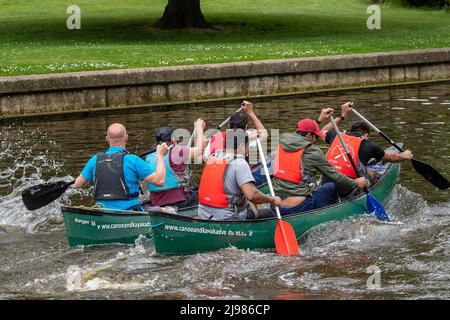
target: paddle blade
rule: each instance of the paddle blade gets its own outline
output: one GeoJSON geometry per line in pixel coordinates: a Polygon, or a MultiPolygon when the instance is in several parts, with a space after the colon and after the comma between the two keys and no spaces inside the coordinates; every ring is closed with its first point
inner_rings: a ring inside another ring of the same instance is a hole
{"type": "Polygon", "coordinates": [[[284,255],[290,256],[291,255],[295,255],[299,253],[299,248],[296,236],[294,231],[291,225],[283,220],[279,220],[278,224],[275,231],[275,245],[277,253],[284,255]]]}
{"type": "Polygon", "coordinates": [[[66,181],[57,181],[59,182],[48,183],[42,184],[28,188],[22,192],[22,199],[24,204],[27,209],[31,211],[36,210],[46,205],[60,197],[67,189],[71,185],[76,181],[64,182],[66,181]]]}
{"type": "Polygon", "coordinates": [[[428,164],[418,160],[414,159],[412,159],[412,163],[415,170],[431,183],[437,187],[438,188],[442,190],[448,189],[450,186],[450,182],[437,171],[429,165],[428,164]]]}
{"type": "Polygon", "coordinates": [[[372,195],[368,194],[367,195],[367,206],[368,210],[370,213],[374,213],[377,218],[378,219],[384,221],[390,221],[390,219],[384,208],[372,195]]]}

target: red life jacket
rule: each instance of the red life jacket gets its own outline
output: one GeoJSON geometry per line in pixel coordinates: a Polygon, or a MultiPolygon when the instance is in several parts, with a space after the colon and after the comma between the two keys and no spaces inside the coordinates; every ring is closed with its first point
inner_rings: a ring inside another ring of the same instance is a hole
{"type": "Polygon", "coordinates": [[[225,148],[225,146],[226,132],[218,132],[212,136],[210,142],[210,155],[214,155],[215,153],[219,151],[223,151],[225,148]]]}
{"type": "MultiPolygon", "coordinates": [[[[345,150],[340,141],[338,136],[336,136],[332,143],[330,148],[326,156],[327,161],[341,173],[353,179],[357,178],[357,175],[346,154],[345,150]]],[[[353,136],[342,133],[342,137],[355,163],[357,168],[359,167],[359,151],[361,144],[364,139],[360,137],[353,136]]]]}
{"type": "Polygon", "coordinates": [[[226,168],[228,164],[228,160],[224,159],[220,159],[215,157],[210,157],[204,169],[201,177],[199,189],[198,193],[199,197],[199,203],[205,205],[218,208],[229,208],[228,200],[226,194],[224,190],[224,177],[226,168]]]}
{"type": "Polygon", "coordinates": [[[301,169],[302,157],[305,149],[302,149],[292,152],[284,150],[280,145],[275,156],[274,163],[274,176],[281,179],[289,181],[295,183],[300,184],[302,180],[302,174],[301,169]]]}

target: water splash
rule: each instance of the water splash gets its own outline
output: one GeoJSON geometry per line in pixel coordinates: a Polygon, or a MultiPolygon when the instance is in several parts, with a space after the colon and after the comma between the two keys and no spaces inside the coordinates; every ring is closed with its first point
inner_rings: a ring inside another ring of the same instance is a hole
{"type": "Polygon", "coordinates": [[[21,193],[27,188],[48,181],[53,181],[61,179],[71,180],[71,176],[58,177],[62,172],[64,163],[58,160],[58,149],[56,141],[48,139],[46,132],[39,129],[29,130],[23,130],[20,125],[12,125],[1,128],[0,175],[0,225],[18,226],[27,232],[34,232],[48,221],[53,225],[62,223],[60,216],[61,201],[68,201],[66,196],[41,209],[31,212],[26,209],[22,202],[21,193]],[[37,135],[41,139],[36,139],[37,135]]]}
{"type": "Polygon", "coordinates": [[[27,291],[31,291],[40,296],[54,293],[55,290],[64,295],[72,292],[87,292],[107,290],[117,290],[132,291],[147,290],[158,291],[165,286],[159,283],[159,277],[158,273],[148,273],[152,268],[161,264],[166,264],[167,258],[154,258],[153,253],[152,246],[147,238],[143,237],[136,240],[135,245],[131,246],[102,246],[95,248],[87,248],[67,249],[66,254],[71,253],[75,250],[79,257],[87,255],[95,254],[96,250],[100,251],[104,253],[112,254],[111,249],[116,248],[122,249],[125,247],[128,249],[116,252],[113,257],[110,257],[103,261],[99,256],[92,262],[90,258],[85,264],[82,258],[78,264],[69,264],[64,272],[59,272],[53,273],[28,281],[24,286],[27,291]]]}
{"type": "Polygon", "coordinates": [[[284,257],[272,251],[258,250],[241,250],[232,247],[213,252],[201,253],[188,256],[162,256],[155,253],[152,241],[146,238],[139,238],[133,246],[104,246],[79,249],[65,249],[54,258],[66,262],[64,270],[48,267],[48,274],[28,280],[24,288],[31,296],[88,297],[102,297],[129,298],[144,297],[150,299],[160,297],[187,299],[306,299],[314,298],[347,299],[398,297],[424,298],[423,286],[430,288],[426,298],[449,298],[448,289],[450,269],[449,259],[450,229],[450,203],[429,204],[416,194],[399,185],[394,191],[392,199],[387,207],[396,217],[397,223],[389,224],[380,222],[370,215],[358,217],[339,222],[331,222],[318,226],[300,242],[303,255],[291,257],[284,257]],[[381,287],[376,290],[368,290],[366,281],[370,275],[367,271],[368,266],[378,266],[381,271],[381,287]]]}

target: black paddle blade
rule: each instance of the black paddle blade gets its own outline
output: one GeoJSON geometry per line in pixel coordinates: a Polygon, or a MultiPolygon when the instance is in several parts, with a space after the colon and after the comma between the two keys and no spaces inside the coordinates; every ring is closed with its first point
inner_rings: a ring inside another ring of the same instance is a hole
{"type": "Polygon", "coordinates": [[[31,211],[36,210],[46,205],[60,197],[67,189],[71,185],[75,182],[74,180],[69,182],[64,181],[60,181],[51,183],[47,183],[34,186],[27,189],[22,192],[22,199],[24,204],[27,209],[31,211]]]}
{"type": "Polygon", "coordinates": [[[412,159],[412,163],[415,170],[431,183],[437,187],[438,188],[442,190],[448,189],[450,186],[450,182],[437,171],[429,165],[428,164],[418,160],[414,159],[412,159]]]}

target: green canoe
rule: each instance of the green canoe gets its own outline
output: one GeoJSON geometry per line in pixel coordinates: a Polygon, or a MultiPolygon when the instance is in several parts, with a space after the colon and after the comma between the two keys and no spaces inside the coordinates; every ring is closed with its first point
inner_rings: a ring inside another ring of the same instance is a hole
{"type": "MultiPolygon", "coordinates": [[[[156,251],[163,254],[189,254],[220,249],[232,246],[241,249],[275,249],[274,236],[278,221],[276,217],[271,218],[240,221],[214,221],[197,219],[192,216],[196,214],[195,209],[189,212],[176,214],[153,213],[150,218],[153,229],[153,239],[156,251]]],[[[292,225],[297,237],[301,237],[314,227],[325,222],[342,220],[357,215],[366,213],[366,195],[362,194],[356,198],[317,210],[284,216],[283,219],[292,225]]],[[[400,164],[387,165],[385,174],[371,190],[372,195],[383,204],[387,204],[393,189],[399,180],[400,164]]]]}
{"type": "MultiPolygon", "coordinates": [[[[133,243],[141,234],[153,239],[156,251],[163,254],[189,254],[220,249],[232,246],[243,249],[274,248],[274,234],[277,223],[276,217],[271,218],[240,221],[216,221],[196,219],[197,208],[181,210],[176,214],[171,214],[160,212],[141,213],[130,211],[122,211],[118,214],[107,210],[79,207],[71,207],[63,206],[62,211],[70,246],[116,243],[133,243]]],[[[286,216],[283,219],[291,224],[297,236],[301,237],[314,227],[324,222],[341,220],[366,213],[366,195],[362,194],[356,198],[317,210],[286,216]]],[[[400,171],[400,164],[386,164],[384,168],[384,174],[371,189],[371,194],[383,205],[387,204],[394,186],[398,183],[400,171]]],[[[263,186],[262,191],[268,193],[263,186]]]]}

